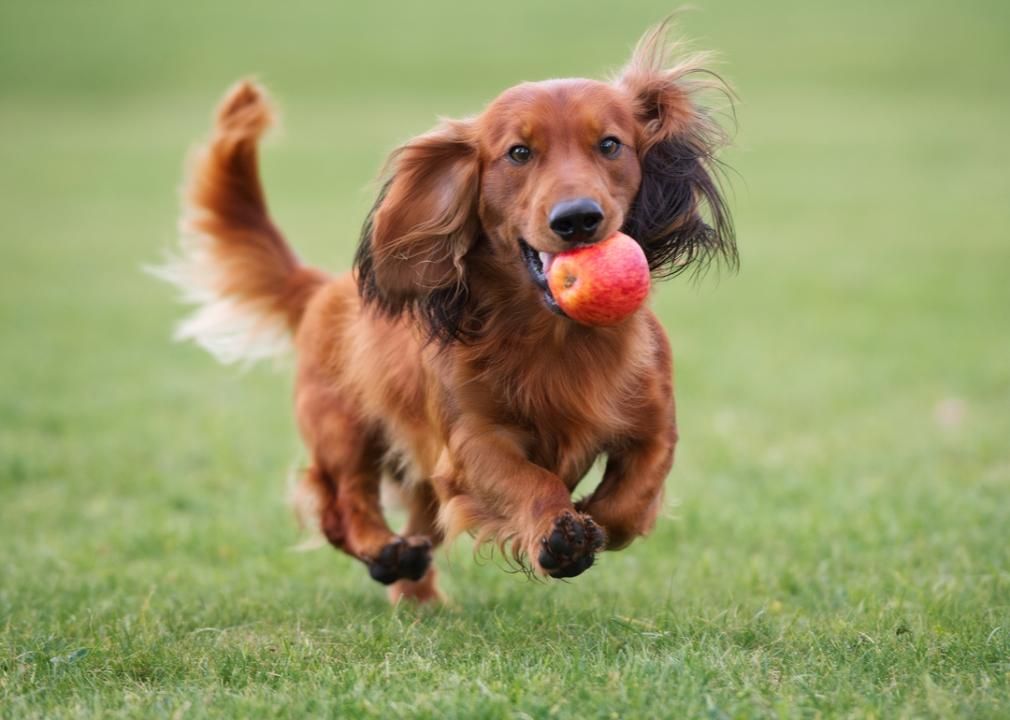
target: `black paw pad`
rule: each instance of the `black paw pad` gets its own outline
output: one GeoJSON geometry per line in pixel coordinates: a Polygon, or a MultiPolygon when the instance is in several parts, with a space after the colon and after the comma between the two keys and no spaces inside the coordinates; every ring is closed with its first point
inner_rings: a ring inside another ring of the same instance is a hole
{"type": "Polygon", "coordinates": [[[565,513],[556,520],[550,533],[541,540],[541,550],[538,557],[539,564],[551,577],[558,578],[576,577],[593,565],[596,553],[601,549],[604,543],[604,535],[600,527],[588,516],[565,513]]]}
{"type": "Polygon", "coordinates": [[[431,562],[431,542],[425,538],[414,538],[408,539],[399,537],[383,547],[374,558],[366,561],[371,578],[383,584],[388,585],[401,579],[420,580],[425,574],[431,562]]]}

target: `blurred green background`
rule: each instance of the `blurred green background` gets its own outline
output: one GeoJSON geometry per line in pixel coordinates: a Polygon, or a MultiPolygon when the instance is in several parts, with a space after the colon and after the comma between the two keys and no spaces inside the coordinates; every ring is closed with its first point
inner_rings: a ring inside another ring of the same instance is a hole
{"type": "Polygon", "coordinates": [[[471,114],[511,83],[557,76],[603,76],[621,67],[638,35],[674,8],[662,2],[375,3],[5,2],[0,6],[0,710],[6,716],[729,717],[1010,716],[1010,172],[1010,5],[1004,2],[701,2],[678,23],[695,48],[716,50],[738,95],[731,196],[743,260],[740,274],[664,284],[653,299],[675,346],[682,444],[657,532],[570,583],[534,584],[487,561],[475,563],[463,542],[440,565],[453,606],[439,610],[391,609],[361,568],[334,552],[292,553],[300,537],[284,501],[285,476],[303,460],[289,411],[289,373],[221,368],[196,348],[169,343],[170,328],[182,313],[170,289],[140,272],[173,244],[183,155],[207,130],[211,108],[231,81],[252,73],[271,89],[285,120],[264,149],[264,175],[274,215],[304,257],[330,269],[346,268],[385,153],[443,116],[471,114]]]}

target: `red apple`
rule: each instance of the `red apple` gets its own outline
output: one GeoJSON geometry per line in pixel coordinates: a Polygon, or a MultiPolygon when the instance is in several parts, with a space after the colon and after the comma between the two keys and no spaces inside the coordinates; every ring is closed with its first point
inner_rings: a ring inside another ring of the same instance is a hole
{"type": "Polygon", "coordinates": [[[639,244],[632,238],[620,232],[616,232],[603,241],[554,255],[546,271],[549,287],[559,307],[572,319],[587,325],[607,326],[616,324],[636,311],[643,303],[650,289],[650,273],[647,260],[639,244]]]}

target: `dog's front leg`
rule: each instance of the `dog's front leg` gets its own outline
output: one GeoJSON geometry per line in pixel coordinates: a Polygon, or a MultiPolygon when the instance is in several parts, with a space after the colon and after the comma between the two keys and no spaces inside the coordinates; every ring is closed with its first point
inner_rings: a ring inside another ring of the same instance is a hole
{"type": "Polygon", "coordinates": [[[610,453],[602,481],[593,494],[577,503],[575,507],[589,515],[605,529],[607,541],[605,546],[609,550],[620,549],[629,544],[635,537],[646,534],[652,528],[661,505],[665,480],[672,465],[677,434],[672,422],[665,431],[653,436],[633,441],[610,453]]]}
{"type": "Polygon", "coordinates": [[[569,490],[557,475],[529,461],[524,446],[524,437],[518,430],[493,424],[474,418],[465,418],[457,424],[450,436],[449,450],[455,470],[452,482],[455,496],[446,504],[445,517],[447,524],[476,531],[477,535],[502,540],[509,539],[518,556],[525,555],[537,571],[555,578],[575,577],[592,565],[596,554],[604,544],[603,531],[589,516],[578,512],[573,505],[569,490]]]}

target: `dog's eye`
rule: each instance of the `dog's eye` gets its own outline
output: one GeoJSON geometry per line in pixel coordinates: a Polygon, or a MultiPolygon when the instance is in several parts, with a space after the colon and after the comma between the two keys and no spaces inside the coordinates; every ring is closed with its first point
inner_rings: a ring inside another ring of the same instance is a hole
{"type": "Polygon", "coordinates": [[[511,147],[508,151],[507,155],[515,164],[524,164],[530,160],[532,155],[532,150],[527,146],[518,144],[511,147]]]}
{"type": "Polygon", "coordinates": [[[621,148],[621,143],[616,137],[610,136],[600,141],[599,146],[600,151],[604,156],[613,157],[617,155],[621,148]]]}

